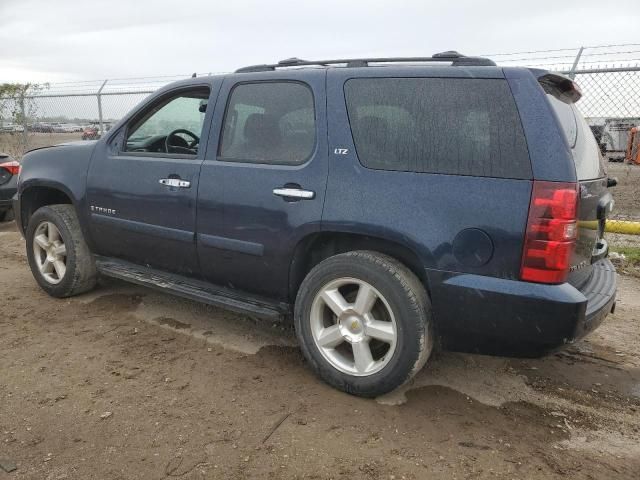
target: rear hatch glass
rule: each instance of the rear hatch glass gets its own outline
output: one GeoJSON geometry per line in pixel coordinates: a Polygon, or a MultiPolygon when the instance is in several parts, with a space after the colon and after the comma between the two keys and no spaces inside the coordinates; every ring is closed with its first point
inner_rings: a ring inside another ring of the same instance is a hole
{"type": "Polygon", "coordinates": [[[591,264],[607,254],[607,245],[603,238],[605,219],[611,197],[607,189],[606,173],[597,142],[587,122],[574,103],[566,103],[558,99],[551,94],[547,94],[549,101],[559,120],[572,152],[576,173],[580,188],[580,200],[578,214],[578,236],[575,250],[571,262],[569,282],[578,287],[585,283],[589,278],[591,271],[591,264]]]}

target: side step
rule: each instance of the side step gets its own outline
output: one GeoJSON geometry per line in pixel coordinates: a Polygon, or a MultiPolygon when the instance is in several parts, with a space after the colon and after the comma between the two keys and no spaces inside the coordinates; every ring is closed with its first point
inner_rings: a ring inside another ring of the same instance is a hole
{"type": "Polygon", "coordinates": [[[290,307],[287,303],[274,302],[267,299],[250,296],[222,287],[215,286],[205,282],[175,274],[168,273],[121,260],[96,255],[96,265],[100,274],[148,287],[171,294],[241,313],[272,320],[281,320],[290,314],[290,307]]]}

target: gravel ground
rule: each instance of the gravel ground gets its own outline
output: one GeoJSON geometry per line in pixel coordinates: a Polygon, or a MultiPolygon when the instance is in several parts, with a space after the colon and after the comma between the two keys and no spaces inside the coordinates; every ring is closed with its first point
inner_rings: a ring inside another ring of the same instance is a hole
{"type": "Polygon", "coordinates": [[[26,265],[23,241],[12,225],[0,226],[0,390],[0,464],[17,466],[11,474],[0,471],[0,479],[184,479],[305,478],[388,479],[489,478],[552,479],[638,479],[640,474],[640,364],[638,320],[640,316],[640,280],[621,276],[618,309],[595,334],[559,353],[542,359],[527,360],[438,352],[410,386],[376,400],[363,400],[335,391],[317,380],[307,369],[290,330],[122,283],[109,281],[90,294],[67,300],[50,299],[36,286],[26,265]]]}
{"type": "Polygon", "coordinates": [[[640,221],[640,166],[620,163],[613,163],[609,162],[607,166],[607,173],[609,177],[614,177],[618,180],[618,184],[611,190],[615,200],[615,205],[612,217],[617,218],[640,221]]]}

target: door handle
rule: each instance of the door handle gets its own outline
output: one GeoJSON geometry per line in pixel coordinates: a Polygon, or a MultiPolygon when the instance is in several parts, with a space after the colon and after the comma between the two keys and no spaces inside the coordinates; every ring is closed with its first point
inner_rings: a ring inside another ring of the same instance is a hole
{"type": "Polygon", "coordinates": [[[273,195],[280,196],[285,198],[294,199],[302,199],[309,200],[315,198],[315,192],[298,188],[290,188],[284,187],[282,188],[277,188],[273,190],[273,195]]]}
{"type": "Polygon", "coordinates": [[[159,183],[165,186],[171,187],[184,188],[188,188],[191,186],[191,182],[189,181],[174,178],[170,178],[166,179],[165,177],[165,179],[161,179],[160,178],[159,183]]]}

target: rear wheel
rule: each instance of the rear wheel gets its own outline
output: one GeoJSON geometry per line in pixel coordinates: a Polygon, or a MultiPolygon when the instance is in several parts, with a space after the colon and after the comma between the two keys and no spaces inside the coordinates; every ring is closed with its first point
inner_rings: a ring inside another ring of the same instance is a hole
{"type": "Polygon", "coordinates": [[[97,276],[94,259],[84,240],[80,226],[73,205],[52,205],[43,207],[37,210],[30,219],[26,233],[28,261],[34,277],[42,289],[52,296],[57,297],[68,297],[88,291],[95,286],[97,276]]]}
{"type": "Polygon", "coordinates": [[[433,340],[430,317],[430,303],[422,284],[410,270],[393,258],[373,252],[358,251],[334,256],[318,264],[303,281],[297,296],[295,311],[295,327],[303,352],[315,372],[329,384],[348,393],[369,397],[384,394],[407,382],[425,363],[432,349],[433,340]]]}

